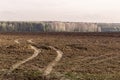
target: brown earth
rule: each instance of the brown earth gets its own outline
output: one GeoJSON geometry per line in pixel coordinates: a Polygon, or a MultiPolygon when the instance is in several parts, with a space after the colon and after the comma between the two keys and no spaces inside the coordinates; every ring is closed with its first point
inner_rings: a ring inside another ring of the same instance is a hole
{"type": "Polygon", "coordinates": [[[29,47],[30,43],[26,41],[32,39],[33,43],[32,45],[38,48],[39,49],[41,49],[41,53],[35,58],[23,64],[18,68],[10,74],[8,75],[3,76],[3,80],[54,80],[67,80],[65,79],[74,80],[119,80],[120,78],[120,33],[89,33],[61,33],[32,33],[23,33],[19,34],[21,33],[12,34],[14,33],[9,34],[7,33],[2,34],[4,33],[0,34],[0,72],[1,76],[6,70],[9,70],[11,66],[18,62],[23,60],[33,55],[34,51],[29,47]],[[62,58],[53,69],[51,74],[48,76],[43,76],[43,73],[45,69],[48,65],[50,63],[55,59],[57,55],[55,51],[49,48],[48,46],[52,46],[62,51],[63,52],[63,56],[62,58]],[[14,43],[16,42],[13,41],[17,39],[20,43],[20,44],[14,43]]]}

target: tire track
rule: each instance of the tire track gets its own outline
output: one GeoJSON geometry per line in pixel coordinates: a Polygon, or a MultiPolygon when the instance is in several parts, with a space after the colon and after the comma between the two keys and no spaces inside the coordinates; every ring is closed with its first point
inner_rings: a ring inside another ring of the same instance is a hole
{"type": "Polygon", "coordinates": [[[95,57],[81,57],[83,58],[79,61],[86,61],[91,59],[95,59],[104,58],[104,57],[116,55],[117,54],[110,53],[112,54],[99,55],[101,56],[95,57]]]}
{"type": "Polygon", "coordinates": [[[57,63],[61,60],[63,53],[63,52],[57,49],[52,46],[47,46],[50,48],[56,51],[57,52],[57,56],[54,61],[51,62],[46,68],[43,74],[45,76],[49,75],[52,71],[54,66],[56,66],[57,63]]]}
{"type": "Polygon", "coordinates": [[[104,62],[108,60],[119,58],[119,55],[118,55],[111,53],[109,54],[107,54],[96,57],[89,57],[83,58],[79,61],[85,62],[83,61],[93,60],[91,61],[86,64],[93,65],[98,64],[104,62]]]}
{"type": "Polygon", "coordinates": [[[98,64],[104,62],[108,60],[119,58],[119,56],[113,56],[115,57],[110,57],[100,60],[99,60],[92,62],[91,62],[87,64],[92,65],[98,64]]]}
{"type": "Polygon", "coordinates": [[[30,44],[31,49],[35,50],[34,51],[34,54],[30,57],[24,60],[17,63],[12,66],[8,72],[9,73],[10,73],[16,69],[21,65],[35,58],[36,56],[37,58],[37,56],[41,51],[35,47],[31,45],[30,44]]]}
{"type": "MultiPolygon", "coordinates": [[[[48,65],[44,71],[43,74],[45,76],[49,75],[52,71],[54,66],[56,66],[57,63],[61,60],[63,53],[63,52],[57,49],[52,46],[47,46],[50,48],[56,51],[57,53],[57,57],[49,64],[48,65]]],[[[26,41],[30,42],[28,43],[35,44],[32,40],[32,39],[26,41]]]]}
{"type": "MultiPolygon", "coordinates": [[[[8,75],[20,66],[25,63],[33,59],[38,56],[38,54],[42,51],[34,46],[30,45],[29,45],[32,50],[34,50],[34,54],[28,58],[23,60],[24,61],[21,61],[13,65],[12,66],[9,70],[4,73],[4,75],[8,75]]],[[[18,43],[19,43],[19,42],[18,41],[18,43]]]]}

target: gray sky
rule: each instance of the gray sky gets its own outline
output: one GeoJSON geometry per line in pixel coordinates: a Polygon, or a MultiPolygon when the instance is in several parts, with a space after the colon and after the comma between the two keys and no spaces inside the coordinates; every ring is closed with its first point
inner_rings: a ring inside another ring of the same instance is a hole
{"type": "Polygon", "coordinates": [[[0,20],[15,21],[65,21],[82,22],[120,22],[120,0],[0,0],[0,20]]]}

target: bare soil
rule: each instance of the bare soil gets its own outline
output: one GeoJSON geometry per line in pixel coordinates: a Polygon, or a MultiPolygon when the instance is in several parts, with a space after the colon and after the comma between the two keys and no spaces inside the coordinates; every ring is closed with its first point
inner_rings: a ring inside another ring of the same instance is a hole
{"type": "Polygon", "coordinates": [[[27,40],[33,39],[31,40],[35,43],[31,44],[39,49],[41,49],[41,53],[39,53],[39,55],[33,59],[20,66],[14,71],[9,75],[8,75],[3,79],[6,80],[56,80],[67,80],[65,79],[72,80],[119,80],[120,78],[120,33],[74,33],[55,33],[28,33],[24,33],[24,35],[22,35],[23,33],[10,34],[6,33],[1,33],[0,36],[0,72],[1,76],[6,70],[9,70],[12,65],[18,62],[27,58],[32,55],[33,55],[34,51],[29,47],[30,43],[27,42],[27,40]],[[54,66],[52,71],[50,75],[46,76],[42,75],[44,71],[50,62],[51,63],[56,57],[56,51],[55,51],[47,46],[52,46],[60,50],[64,53],[63,56],[56,66],[54,66]],[[16,38],[20,43],[20,44],[15,43],[16,38]]]}

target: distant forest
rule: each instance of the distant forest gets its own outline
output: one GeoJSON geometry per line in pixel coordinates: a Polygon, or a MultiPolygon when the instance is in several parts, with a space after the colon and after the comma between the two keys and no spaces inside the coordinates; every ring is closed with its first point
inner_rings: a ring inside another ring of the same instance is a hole
{"type": "Polygon", "coordinates": [[[53,21],[55,22],[47,21],[49,22],[44,22],[40,21],[42,22],[0,22],[0,32],[120,32],[120,24],[118,23],[90,23],[74,22],[61,22],[53,21]]]}

